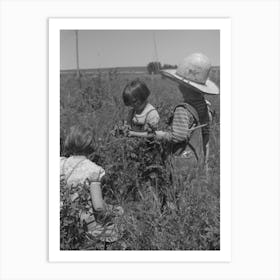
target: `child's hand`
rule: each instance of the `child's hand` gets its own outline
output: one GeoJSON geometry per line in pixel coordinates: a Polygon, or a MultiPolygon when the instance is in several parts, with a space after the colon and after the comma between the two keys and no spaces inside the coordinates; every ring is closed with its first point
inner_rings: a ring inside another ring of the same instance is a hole
{"type": "Polygon", "coordinates": [[[122,207],[118,205],[116,205],[106,204],[107,213],[108,212],[109,212],[114,216],[120,216],[124,214],[124,211],[122,207]]]}
{"type": "Polygon", "coordinates": [[[96,211],[94,215],[97,222],[103,225],[112,223],[113,216],[112,216],[110,212],[106,211],[96,211]]]}
{"type": "Polygon", "coordinates": [[[166,138],[166,132],[162,131],[157,131],[156,134],[156,139],[161,140],[166,138]]]}
{"type": "Polygon", "coordinates": [[[128,132],[128,136],[131,137],[137,136],[137,132],[136,134],[135,131],[129,130],[128,132]]]}

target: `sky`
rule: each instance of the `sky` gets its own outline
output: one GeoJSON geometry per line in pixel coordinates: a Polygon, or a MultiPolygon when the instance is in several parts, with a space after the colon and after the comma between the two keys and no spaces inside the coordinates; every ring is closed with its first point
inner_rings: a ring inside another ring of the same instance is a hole
{"type": "MultiPolygon", "coordinates": [[[[158,60],[163,64],[177,64],[185,57],[194,52],[200,52],[208,56],[213,66],[220,66],[220,35],[219,30],[124,30],[78,30],[79,54],[79,63],[81,69],[94,68],[142,66],[146,66],[149,62],[158,60]]],[[[76,68],[76,51],[75,31],[71,30],[61,30],[60,35],[60,64],[61,70],[72,69],[76,68]]]]}

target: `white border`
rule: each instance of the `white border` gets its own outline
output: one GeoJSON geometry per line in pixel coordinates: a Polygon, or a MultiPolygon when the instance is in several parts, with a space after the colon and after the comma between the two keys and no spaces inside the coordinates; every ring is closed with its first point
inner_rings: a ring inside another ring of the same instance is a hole
{"type": "Polygon", "coordinates": [[[160,18],[106,18],[84,19],[59,19],[49,19],[49,261],[56,262],[83,262],[87,261],[102,262],[124,262],[229,262],[231,258],[231,147],[231,97],[231,21],[227,18],[212,19],[160,18]],[[60,251],[59,236],[59,147],[59,121],[60,117],[59,112],[60,80],[60,29],[69,30],[85,29],[89,30],[94,29],[104,30],[109,29],[119,29],[130,30],[142,29],[167,30],[192,29],[196,30],[203,29],[219,29],[221,33],[220,40],[221,92],[226,94],[221,95],[221,232],[221,251],[60,251]]]}

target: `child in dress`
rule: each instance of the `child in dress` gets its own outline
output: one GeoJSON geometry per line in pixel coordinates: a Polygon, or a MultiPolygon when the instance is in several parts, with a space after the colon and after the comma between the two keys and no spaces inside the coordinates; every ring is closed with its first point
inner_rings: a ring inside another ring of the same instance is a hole
{"type": "MultiPolygon", "coordinates": [[[[93,132],[89,129],[80,125],[70,127],[70,132],[67,136],[64,145],[65,150],[70,156],[60,158],[60,173],[71,193],[70,198],[72,203],[80,197],[78,193],[81,187],[88,189],[90,194],[89,196],[88,204],[85,211],[81,211],[80,216],[80,222],[87,224],[88,233],[100,239],[108,242],[112,242],[118,240],[118,231],[113,223],[105,225],[101,221],[107,216],[109,206],[104,203],[101,190],[101,180],[105,173],[104,169],[88,159],[87,156],[91,154],[94,150],[94,141],[93,132]]],[[[121,207],[117,207],[113,210],[121,215],[123,211],[121,207]]]]}
{"type": "Polygon", "coordinates": [[[150,90],[148,88],[146,84],[138,79],[132,81],[126,85],[123,91],[123,100],[125,105],[133,108],[128,113],[127,123],[135,134],[134,136],[137,136],[139,132],[147,132],[156,131],[160,117],[156,109],[148,102],[148,98],[150,94],[150,90]]]}

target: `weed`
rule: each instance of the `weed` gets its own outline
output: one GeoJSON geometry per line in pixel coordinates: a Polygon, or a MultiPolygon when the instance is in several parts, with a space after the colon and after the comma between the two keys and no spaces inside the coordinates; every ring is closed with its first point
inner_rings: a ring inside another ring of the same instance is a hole
{"type": "MultiPolygon", "coordinates": [[[[62,179],[60,190],[63,204],[60,214],[61,250],[220,250],[220,158],[219,101],[218,97],[210,99],[215,114],[212,125],[210,140],[209,171],[210,176],[207,180],[202,172],[197,172],[190,178],[182,177],[175,181],[174,171],[166,156],[166,148],[163,143],[153,140],[145,140],[126,137],[126,132],[122,120],[126,118],[127,108],[122,104],[121,93],[123,88],[127,81],[135,78],[135,74],[120,74],[112,70],[107,73],[100,72],[82,75],[81,88],[72,74],[61,75],[61,91],[60,140],[62,144],[69,126],[79,123],[87,124],[94,130],[96,138],[96,150],[89,158],[104,168],[106,173],[102,186],[105,199],[108,203],[121,205],[126,211],[118,223],[123,230],[123,234],[121,239],[111,244],[105,244],[88,235],[85,226],[79,222],[79,213],[87,203],[90,195],[85,186],[80,186],[79,190],[81,198],[74,206],[69,199],[69,193],[62,179]]],[[[155,74],[152,80],[149,75],[144,74],[142,78],[151,90],[151,103],[156,106],[161,117],[160,128],[165,130],[172,108],[181,101],[181,97],[176,85],[161,79],[155,74]]],[[[65,154],[61,144],[61,155],[65,154]]]]}

